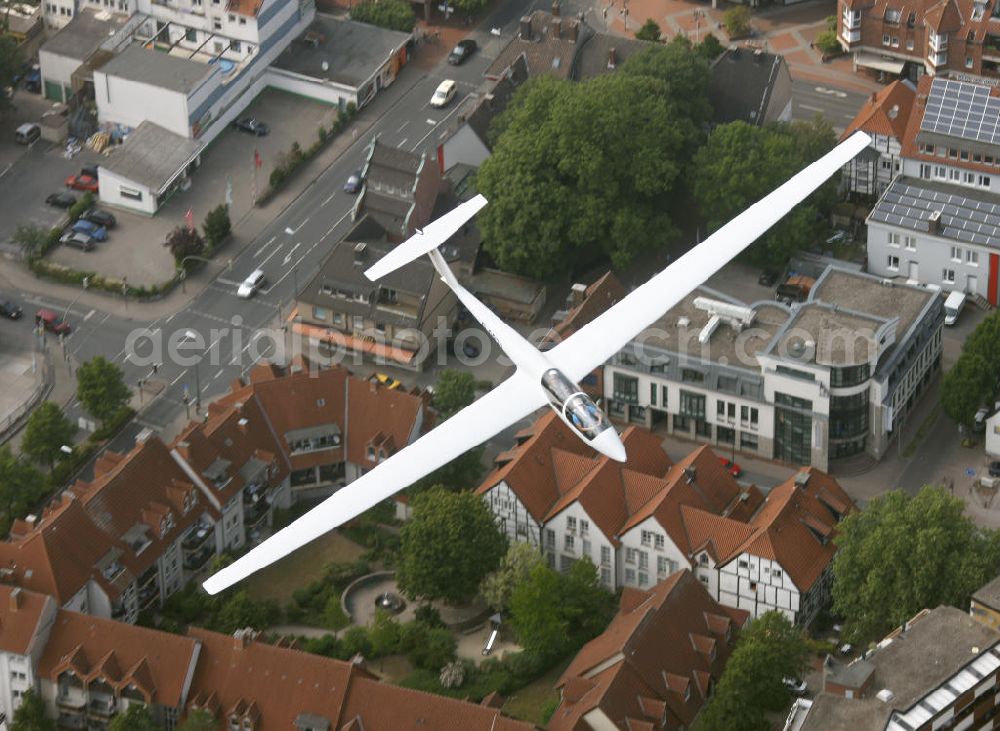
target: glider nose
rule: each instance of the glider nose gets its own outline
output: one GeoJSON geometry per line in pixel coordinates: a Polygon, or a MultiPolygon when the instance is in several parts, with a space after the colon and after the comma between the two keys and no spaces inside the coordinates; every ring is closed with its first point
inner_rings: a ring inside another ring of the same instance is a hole
{"type": "Polygon", "coordinates": [[[596,450],[614,460],[620,462],[625,462],[627,459],[626,451],[615,429],[612,427],[606,429],[593,440],[592,445],[596,450]]]}

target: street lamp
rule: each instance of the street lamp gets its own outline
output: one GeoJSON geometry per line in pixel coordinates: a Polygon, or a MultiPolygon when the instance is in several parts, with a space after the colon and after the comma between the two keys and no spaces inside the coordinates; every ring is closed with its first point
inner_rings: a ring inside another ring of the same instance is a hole
{"type": "Polygon", "coordinates": [[[209,259],[195,255],[188,255],[183,258],[178,265],[177,269],[179,280],[180,278],[182,289],[182,293],[186,293],[186,288],[185,284],[186,280],[186,272],[185,263],[189,260],[196,260],[205,263],[211,263],[209,259]]]}
{"type": "Polygon", "coordinates": [[[89,286],[89,276],[84,276],[82,280],[82,285],[83,289],[70,303],[66,308],[62,319],[63,322],[67,321],[68,313],[88,288],[89,286]]]}

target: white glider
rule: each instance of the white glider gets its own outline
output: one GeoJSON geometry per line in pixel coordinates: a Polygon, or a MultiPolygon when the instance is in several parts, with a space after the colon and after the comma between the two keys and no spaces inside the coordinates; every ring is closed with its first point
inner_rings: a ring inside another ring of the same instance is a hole
{"type": "Polygon", "coordinates": [[[365,275],[374,280],[428,253],[437,272],[516,365],[516,372],[497,388],[396,453],[203,583],[210,595],[218,593],[376,505],[546,404],[589,446],[615,460],[624,462],[627,455],[616,431],[596,404],[575,384],[607,359],[752,243],[869,144],[868,135],[858,132],[715,232],[660,273],[551,350],[540,352],[460,285],[437,249],[487,203],[480,194],[427,226],[367,270],[365,275]]]}

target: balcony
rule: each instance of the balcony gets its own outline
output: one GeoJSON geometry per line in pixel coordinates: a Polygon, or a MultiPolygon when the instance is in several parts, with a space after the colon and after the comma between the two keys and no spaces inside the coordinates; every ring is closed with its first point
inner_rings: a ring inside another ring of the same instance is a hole
{"type": "Polygon", "coordinates": [[[81,713],[66,713],[60,712],[57,721],[57,727],[61,729],[65,729],[69,731],[81,731],[87,728],[87,721],[85,716],[81,713]]]}
{"type": "Polygon", "coordinates": [[[182,547],[185,552],[196,551],[199,549],[214,536],[214,526],[204,522],[199,521],[190,528],[182,541],[182,547]]]}
{"type": "Polygon", "coordinates": [[[983,58],[1000,61],[1000,36],[992,34],[987,34],[983,42],[983,58]]]}
{"type": "Polygon", "coordinates": [[[930,53],[928,56],[928,62],[935,67],[939,67],[945,65],[947,62],[947,52],[942,52],[940,53],[930,53]]]}
{"type": "Polygon", "coordinates": [[[87,708],[87,716],[98,721],[104,720],[105,721],[115,714],[116,710],[116,704],[113,696],[102,695],[91,698],[87,708]]]}
{"type": "Polygon", "coordinates": [[[61,690],[58,695],[56,702],[59,709],[78,713],[83,711],[87,705],[87,701],[85,696],[81,690],[61,690]]]}
{"type": "Polygon", "coordinates": [[[842,15],[842,22],[844,30],[855,30],[860,31],[861,25],[861,16],[860,12],[855,14],[847,12],[842,15]]]}
{"type": "Polygon", "coordinates": [[[854,30],[848,29],[846,26],[842,32],[841,36],[844,41],[849,44],[856,43],[861,40],[861,33],[860,29],[854,30]]]}
{"type": "Polygon", "coordinates": [[[116,621],[123,621],[123,619],[128,613],[127,605],[123,602],[117,602],[112,605],[111,612],[111,618],[116,621]]]}
{"type": "Polygon", "coordinates": [[[185,556],[183,563],[185,569],[191,571],[196,572],[202,569],[215,553],[211,546],[206,546],[200,551],[185,556]]]}
{"type": "Polygon", "coordinates": [[[140,609],[147,609],[157,601],[159,597],[159,591],[155,584],[154,585],[148,586],[140,591],[138,602],[140,609]]]}

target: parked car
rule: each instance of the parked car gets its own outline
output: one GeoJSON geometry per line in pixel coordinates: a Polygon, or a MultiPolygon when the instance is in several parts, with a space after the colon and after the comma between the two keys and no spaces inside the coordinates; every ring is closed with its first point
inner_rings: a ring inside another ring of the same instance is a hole
{"type": "Polygon", "coordinates": [[[97,180],[98,178],[98,164],[89,164],[83,166],[80,171],[80,176],[89,176],[97,180]]]}
{"type": "Polygon", "coordinates": [[[36,64],[32,66],[25,76],[24,87],[27,91],[35,93],[41,93],[41,79],[40,66],[36,64]]]}
{"type": "Polygon", "coordinates": [[[60,236],[59,242],[66,246],[88,252],[93,250],[96,246],[94,238],[88,234],[69,229],[60,236]]]}
{"type": "Polygon", "coordinates": [[[257,136],[265,136],[269,134],[269,126],[265,123],[253,117],[246,117],[236,121],[233,124],[236,129],[243,132],[257,136]]]}
{"type": "Polygon", "coordinates": [[[993,461],[989,463],[988,470],[990,477],[1000,477],[1000,461],[993,461]]]}
{"type": "Polygon", "coordinates": [[[108,229],[113,229],[116,225],[116,218],[112,213],[96,208],[91,208],[80,216],[80,220],[88,221],[108,229]]]}
{"type": "Polygon", "coordinates": [[[763,270],[758,278],[758,284],[765,287],[770,287],[774,285],[778,278],[778,273],[772,270],[763,270]]]}
{"type": "Polygon", "coordinates": [[[852,654],[854,650],[853,645],[849,643],[845,643],[839,646],[839,653],[843,656],[848,656],[852,654]]]}
{"type": "Polygon", "coordinates": [[[106,228],[95,223],[81,218],[76,221],[70,228],[70,230],[80,233],[88,235],[98,242],[103,242],[107,240],[108,236],[106,228]]]}
{"type": "Polygon", "coordinates": [[[843,230],[838,230],[833,233],[826,241],[827,244],[843,244],[848,243],[854,238],[850,232],[843,230]]]}
{"type": "Polygon", "coordinates": [[[48,195],[45,202],[49,205],[60,208],[67,209],[76,204],[77,200],[75,196],[69,193],[55,193],[48,195]]]}
{"type": "Polygon", "coordinates": [[[82,175],[70,175],[65,182],[65,186],[68,188],[96,193],[98,192],[98,181],[96,177],[82,175]]]}
{"type": "Polygon", "coordinates": [[[397,389],[402,385],[400,381],[384,373],[373,373],[369,380],[376,382],[389,389],[397,389]]]}
{"type": "Polygon", "coordinates": [[[25,123],[18,126],[15,132],[15,141],[20,144],[28,145],[40,138],[40,125],[33,123],[25,123]]]}
{"type": "Polygon", "coordinates": [[[473,40],[462,40],[456,45],[447,58],[447,62],[452,65],[459,65],[463,63],[474,54],[477,49],[477,43],[473,40]]]}
{"type": "Polygon", "coordinates": [[[945,317],[944,324],[947,326],[953,326],[956,322],[958,317],[965,305],[967,298],[965,293],[958,291],[953,291],[948,294],[944,304],[945,317]]]}
{"type": "Polygon", "coordinates": [[[45,330],[58,335],[63,334],[68,335],[71,331],[71,327],[63,321],[61,317],[51,310],[41,309],[36,312],[35,319],[36,324],[41,325],[45,330]]]}
{"type": "Polygon", "coordinates": [[[12,320],[16,320],[22,318],[22,308],[13,302],[6,300],[0,300],[0,315],[12,320]]]}
{"type": "Polygon", "coordinates": [[[782,681],[784,685],[789,692],[796,696],[804,696],[808,691],[808,686],[804,681],[794,678],[788,677],[784,677],[782,681]]]}
{"type": "Polygon", "coordinates": [[[448,105],[456,95],[457,89],[457,83],[453,80],[444,80],[437,88],[430,102],[430,106],[438,108],[442,108],[448,105]]]}
{"type": "Polygon", "coordinates": [[[257,269],[252,272],[239,286],[237,292],[237,296],[241,298],[248,299],[258,290],[262,288],[266,283],[266,279],[263,270],[257,269]]]}
{"type": "Polygon", "coordinates": [[[720,456],[719,461],[724,467],[734,478],[738,478],[742,475],[743,471],[741,466],[733,462],[724,456],[720,456]]]}
{"type": "Polygon", "coordinates": [[[978,410],[974,416],[973,427],[973,431],[976,433],[984,433],[986,428],[986,421],[990,414],[989,410],[984,407],[978,410]]]}
{"type": "Polygon", "coordinates": [[[359,170],[351,174],[344,185],[344,191],[350,194],[356,194],[361,190],[362,182],[361,171],[359,170]]]}

